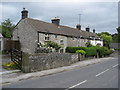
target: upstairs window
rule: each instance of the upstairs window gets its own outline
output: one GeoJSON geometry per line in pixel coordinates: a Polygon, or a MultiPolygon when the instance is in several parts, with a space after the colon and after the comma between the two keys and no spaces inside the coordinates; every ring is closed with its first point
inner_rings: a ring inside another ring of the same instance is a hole
{"type": "Polygon", "coordinates": [[[45,40],[50,40],[49,34],[45,34],[45,40]]]}
{"type": "Polygon", "coordinates": [[[63,44],[64,43],[62,38],[61,40],[60,38],[60,44],[63,44]]]}
{"type": "Polygon", "coordinates": [[[57,35],[55,35],[55,39],[57,39],[57,35]]]}

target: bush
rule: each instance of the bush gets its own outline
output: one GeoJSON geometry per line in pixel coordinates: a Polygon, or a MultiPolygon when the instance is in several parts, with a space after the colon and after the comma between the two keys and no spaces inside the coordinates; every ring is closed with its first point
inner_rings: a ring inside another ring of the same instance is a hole
{"type": "Polygon", "coordinates": [[[88,47],[86,50],[86,56],[96,56],[97,54],[97,49],[94,47],[88,47]]]}
{"type": "Polygon", "coordinates": [[[2,50],[1,52],[0,50],[0,54],[8,54],[8,52],[4,50],[2,50]]]}
{"type": "Polygon", "coordinates": [[[92,56],[97,56],[97,52],[99,56],[99,57],[106,56],[107,55],[109,55],[114,52],[106,47],[93,46],[91,47],[68,47],[66,48],[66,52],[71,53],[73,53],[80,52],[76,50],[83,50],[87,53],[85,54],[87,57],[92,56]]]}
{"type": "Polygon", "coordinates": [[[87,42],[86,45],[88,47],[93,47],[93,45],[89,42],[87,42]]]}
{"type": "Polygon", "coordinates": [[[120,48],[116,48],[115,50],[120,51],[120,48]]]}
{"type": "Polygon", "coordinates": [[[81,53],[79,54],[85,55],[87,53],[83,50],[77,50],[76,53],[81,53]]]}
{"type": "Polygon", "coordinates": [[[54,42],[50,41],[48,41],[45,46],[47,47],[51,47],[56,49],[54,50],[58,50],[62,47],[61,46],[54,42]]]}
{"type": "Polygon", "coordinates": [[[86,51],[86,47],[67,47],[66,50],[67,53],[76,53],[77,50],[82,50],[86,51]]]}
{"type": "Polygon", "coordinates": [[[18,65],[12,62],[8,62],[8,63],[3,66],[5,66],[12,69],[19,69],[18,65]]]}

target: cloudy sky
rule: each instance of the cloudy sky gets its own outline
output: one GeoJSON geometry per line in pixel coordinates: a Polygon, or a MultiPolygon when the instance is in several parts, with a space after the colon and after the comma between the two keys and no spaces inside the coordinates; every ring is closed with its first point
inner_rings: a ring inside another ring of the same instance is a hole
{"type": "Polygon", "coordinates": [[[29,12],[29,18],[32,18],[44,21],[51,23],[51,18],[58,16],[61,20],[59,24],[68,26],[76,28],[75,27],[77,26],[75,25],[79,23],[79,15],[77,14],[81,14],[81,25],[83,30],[85,30],[85,26],[86,28],[89,24],[90,29],[91,27],[91,31],[95,28],[97,33],[102,32],[107,32],[112,33],[110,34],[116,33],[116,29],[118,26],[118,3],[116,2],[74,2],[76,1],[68,2],[54,2],[56,1],[52,2],[47,1],[45,2],[4,2],[0,3],[0,8],[2,8],[2,18],[0,18],[0,22],[5,20],[8,18],[10,18],[15,25],[21,18],[21,12],[23,7],[25,7],[29,12]]]}

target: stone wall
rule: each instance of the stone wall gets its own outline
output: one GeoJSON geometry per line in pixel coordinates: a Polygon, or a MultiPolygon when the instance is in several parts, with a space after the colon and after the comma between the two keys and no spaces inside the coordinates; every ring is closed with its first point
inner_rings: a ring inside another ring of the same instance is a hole
{"type": "Polygon", "coordinates": [[[73,54],[61,53],[41,53],[37,54],[31,55],[29,57],[29,65],[30,71],[38,71],[50,69],[64,66],[67,66],[78,61],[78,55],[77,54],[73,54]]]}
{"type": "Polygon", "coordinates": [[[12,40],[19,40],[21,45],[21,50],[24,52],[26,52],[30,54],[34,54],[35,50],[37,47],[38,34],[37,31],[36,32],[26,19],[22,19],[24,20],[21,20],[13,31],[13,35],[12,40]]]}

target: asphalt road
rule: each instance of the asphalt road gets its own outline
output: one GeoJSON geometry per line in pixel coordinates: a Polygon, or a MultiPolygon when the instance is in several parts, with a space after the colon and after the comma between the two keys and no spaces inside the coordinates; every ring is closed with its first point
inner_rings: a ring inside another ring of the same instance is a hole
{"type": "Polygon", "coordinates": [[[34,79],[24,80],[21,81],[13,84],[3,85],[3,88],[66,88],[66,90],[68,90],[74,88],[118,88],[118,60],[117,58],[113,60],[108,60],[103,62],[91,65],[83,67],[84,68],[79,68],[72,70],[59,73],[51,75],[35,78],[34,79]]]}

